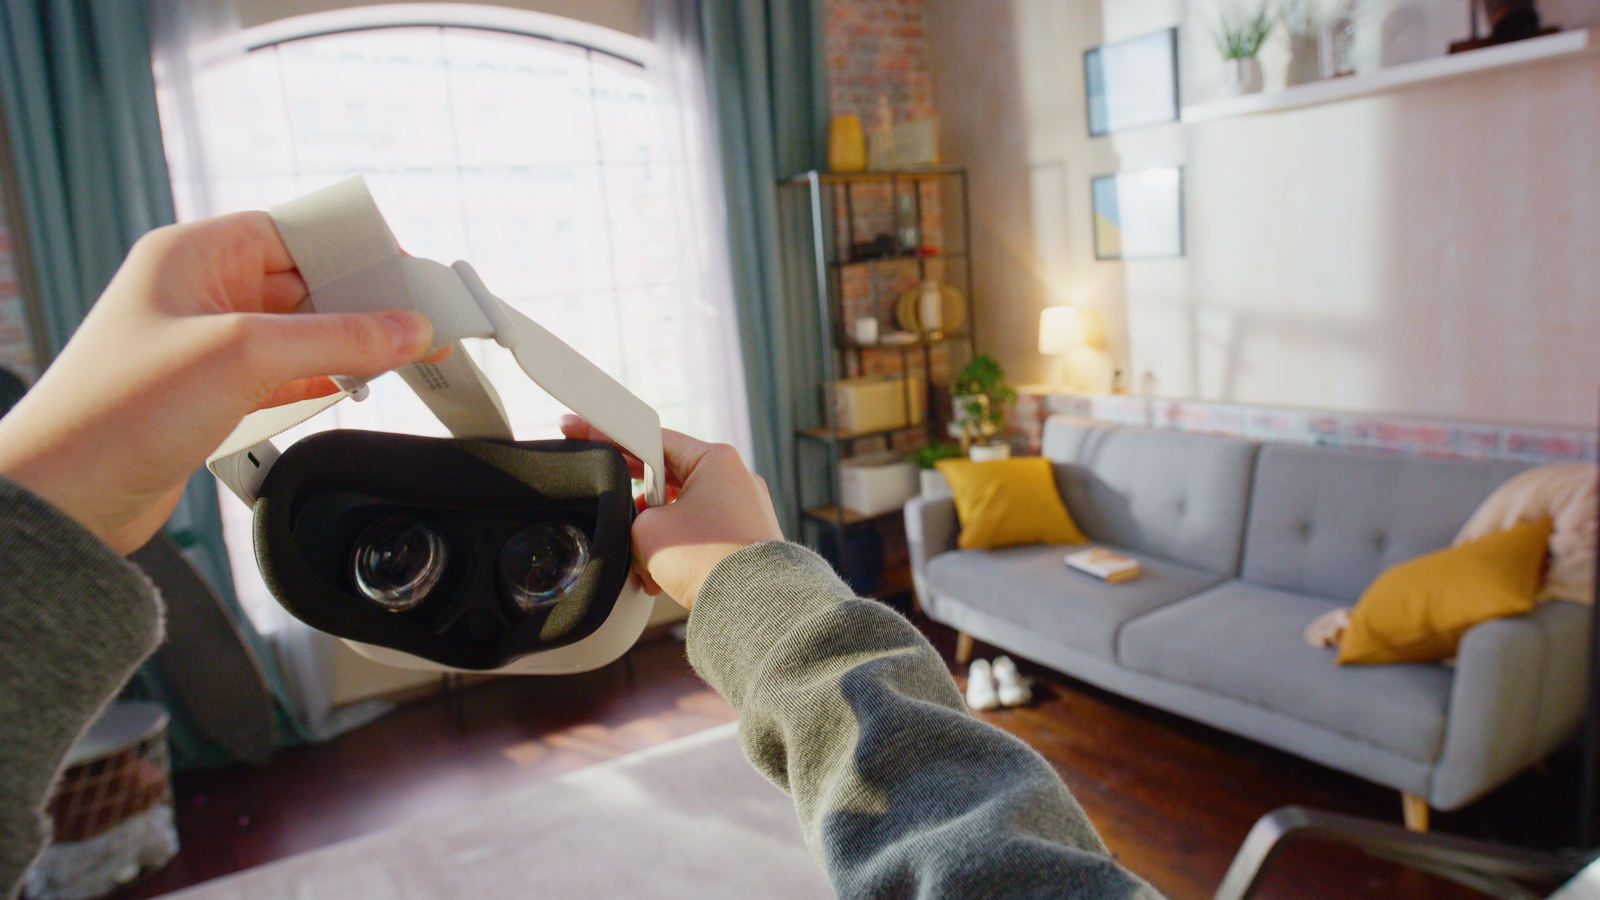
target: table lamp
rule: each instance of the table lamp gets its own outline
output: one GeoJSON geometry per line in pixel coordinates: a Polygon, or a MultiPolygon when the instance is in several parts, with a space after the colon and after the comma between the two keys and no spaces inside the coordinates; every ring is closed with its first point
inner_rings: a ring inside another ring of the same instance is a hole
{"type": "Polygon", "coordinates": [[[1052,371],[1051,383],[1067,390],[1083,390],[1081,375],[1073,365],[1068,355],[1087,344],[1082,314],[1079,308],[1071,305],[1045,308],[1040,315],[1039,350],[1041,354],[1057,357],[1056,369],[1052,371]]]}

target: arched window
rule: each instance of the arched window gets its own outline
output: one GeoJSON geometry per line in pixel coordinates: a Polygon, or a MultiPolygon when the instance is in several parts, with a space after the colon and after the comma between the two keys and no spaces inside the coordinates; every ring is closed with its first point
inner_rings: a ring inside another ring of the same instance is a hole
{"type": "MultiPolygon", "coordinates": [[[[501,9],[453,5],[449,21],[416,22],[417,7],[390,6],[316,14],[240,33],[197,55],[191,72],[163,71],[158,55],[158,88],[180,220],[263,208],[361,173],[403,247],[417,256],[472,262],[491,290],[569,342],[657,409],[668,427],[744,446],[749,430],[732,309],[712,285],[716,255],[701,244],[689,146],[680,119],[644,64],[652,49],[642,40],[552,17],[501,9]]],[[[491,343],[475,342],[469,349],[497,386],[519,439],[552,437],[562,408],[525,378],[508,353],[491,343]]],[[[342,404],[302,428],[356,427],[444,435],[442,426],[395,376],[385,377],[367,402],[342,404]]],[[[225,496],[223,505],[236,569],[248,565],[248,512],[225,496]]],[[[266,596],[240,576],[240,595],[254,619],[266,596]]]]}

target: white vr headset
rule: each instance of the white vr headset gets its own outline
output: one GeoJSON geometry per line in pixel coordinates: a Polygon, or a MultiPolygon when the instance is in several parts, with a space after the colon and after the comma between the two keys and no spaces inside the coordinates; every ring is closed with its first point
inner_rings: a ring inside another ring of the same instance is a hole
{"type": "Polygon", "coordinates": [[[495,388],[458,343],[465,337],[491,339],[509,350],[528,377],[643,462],[644,503],[662,505],[666,480],[659,417],[653,409],[552,333],[490,294],[468,262],[448,266],[403,254],[360,176],[272,209],[272,217],[309,290],[305,312],[358,312],[400,308],[423,312],[433,324],[435,348],[455,347],[439,364],[411,363],[398,372],[454,436],[451,440],[346,430],[312,435],[280,453],[270,439],[350,396],[362,401],[370,390],[361,380],[338,376],[338,393],[248,415],[206,463],[212,473],[253,510],[256,553],[269,588],[290,613],[378,662],[411,669],[546,674],[586,671],[616,660],[637,640],[654,606],[630,568],[629,533],[635,506],[623,457],[609,446],[577,441],[516,442],[495,388]]]}

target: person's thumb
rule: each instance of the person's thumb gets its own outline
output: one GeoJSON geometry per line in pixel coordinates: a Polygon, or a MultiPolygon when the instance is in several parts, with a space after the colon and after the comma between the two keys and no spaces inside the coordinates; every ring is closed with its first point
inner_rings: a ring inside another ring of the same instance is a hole
{"type": "Polygon", "coordinates": [[[251,316],[249,342],[256,358],[262,359],[263,371],[276,383],[322,375],[374,376],[413,361],[426,352],[432,342],[432,323],[421,313],[400,310],[365,313],[312,313],[251,316]]]}

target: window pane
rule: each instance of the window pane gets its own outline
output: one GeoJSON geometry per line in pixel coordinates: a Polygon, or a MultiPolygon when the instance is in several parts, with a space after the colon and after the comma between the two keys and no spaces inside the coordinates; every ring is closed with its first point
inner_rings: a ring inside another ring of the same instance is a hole
{"type": "MultiPolygon", "coordinates": [[[[606,54],[533,36],[466,28],[410,25],[309,37],[207,62],[190,85],[200,149],[168,140],[175,195],[182,219],[271,206],[361,173],[402,247],[419,257],[471,261],[492,291],[561,337],[656,408],[666,426],[718,441],[744,434],[742,388],[728,314],[704,297],[706,248],[690,243],[705,212],[691,208],[682,160],[673,160],[670,112],[644,69],[606,54]]],[[[367,402],[343,404],[280,438],[281,447],[312,431],[343,426],[444,436],[445,430],[395,375],[377,380],[367,402]]],[[[466,348],[495,383],[519,440],[557,436],[556,421],[565,409],[528,380],[507,351],[491,343],[469,340],[466,348]]],[[[276,609],[252,572],[247,509],[225,501],[224,510],[242,603],[273,608],[251,617],[268,628],[276,609]]]]}

